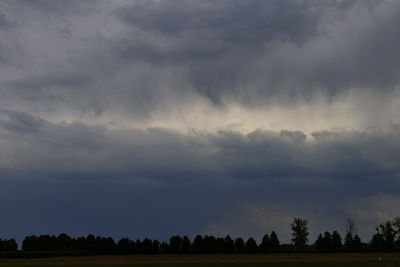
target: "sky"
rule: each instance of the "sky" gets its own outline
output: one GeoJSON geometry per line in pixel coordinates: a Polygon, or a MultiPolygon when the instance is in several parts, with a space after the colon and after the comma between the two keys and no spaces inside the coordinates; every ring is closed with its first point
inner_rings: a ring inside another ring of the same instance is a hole
{"type": "Polygon", "coordinates": [[[167,240],[172,235],[212,234],[217,236],[254,237],[259,241],[264,234],[275,230],[282,243],[290,242],[290,224],[295,216],[309,220],[310,242],[321,232],[337,230],[344,236],[346,219],[353,219],[362,241],[369,241],[376,225],[400,215],[400,49],[400,2],[396,0],[155,0],[86,0],[6,0],[0,2],[0,215],[0,237],[21,240],[27,235],[67,233],[72,236],[92,234],[106,236],[167,240]]]}

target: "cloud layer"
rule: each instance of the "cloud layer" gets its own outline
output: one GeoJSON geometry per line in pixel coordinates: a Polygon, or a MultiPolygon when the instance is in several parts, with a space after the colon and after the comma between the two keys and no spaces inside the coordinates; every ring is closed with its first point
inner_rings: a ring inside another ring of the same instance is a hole
{"type": "Polygon", "coordinates": [[[35,1],[3,1],[0,5],[0,163],[2,212],[10,216],[2,222],[0,235],[21,237],[29,233],[56,232],[109,234],[118,237],[126,234],[136,237],[166,238],[171,235],[205,233],[259,236],[274,229],[288,242],[289,222],[293,216],[309,217],[313,235],[325,230],[342,229],[347,217],[354,218],[364,239],[371,234],[376,223],[399,214],[399,209],[391,204],[400,197],[397,191],[399,180],[399,111],[400,103],[398,38],[399,34],[400,4],[396,1],[285,1],[234,0],[202,1],[54,1],[39,0],[35,1]]]}

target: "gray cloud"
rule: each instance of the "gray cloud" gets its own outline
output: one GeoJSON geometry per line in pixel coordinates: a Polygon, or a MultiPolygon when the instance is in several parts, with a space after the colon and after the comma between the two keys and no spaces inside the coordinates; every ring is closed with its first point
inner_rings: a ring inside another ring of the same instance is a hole
{"type": "Polygon", "coordinates": [[[143,1],[128,2],[119,1],[2,1],[0,19],[0,106],[0,202],[12,204],[0,206],[0,212],[10,214],[2,225],[0,234],[21,237],[27,233],[60,232],[83,234],[90,232],[120,236],[167,238],[171,234],[189,234],[231,231],[236,235],[254,235],[278,226],[282,235],[291,216],[310,217],[313,233],[340,226],[347,217],[355,217],[364,240],[370,235],[375,223],[395,215],[398,210],[386,203],[398,198],[400,145],[398,121],[399,89],[398,44],[399,3],[395,1],[143,1]],[[251,122],[250,130],[242,131],[233,130],[251,122]]]}
{"type": "MultiPolygon", "coordinates": [[[[261,212],[258,216],[268,217],[271,211],[277,219],[283,216],[287,220],[296,206],[302,215],[310,217],[315,225],[313,232],[326,227],[340,227],[333,224],[358,213],[352,207],[366,198],[373,198],[378,193],[397,196],[399,165],[397,161],[400,142],[397,129],[387,132],[345,132],[341,131],[314,133],[315,141],[306,141],[302,133],[286,131],[278,132],[256,131],[246,135],[236,132],[220,132],[215,134],[193,133],[186,135],[163,129],[131,130],[109,130],[103,127],[80,124],[54,124],[23,113],[3,111],[0,126],[2,148],[0,160],[4,195],[25,196],[14,201],[7,209],[25,208],[7,218],[10,222],[19,220],[23,213],[28,224],[6,224],[6,231],[19,236],[23,231],[42,232],[66,230],[78,234],[88,230],[120,236],[125,232],[140,236],[149,234],[160,239],[176,232],[193,235],[199,232],[215,232],[222,222],[235,234],[253,235],[261,231],[262,226],[246,232],[245,227],[258,222],[253,216],[245,217],[236,214],[236,210],[248,205],[261,212]],[[44,216],[51,216],[50,227],[40,223],[44,216]],[[34,214],[24,212],[31,204],[37,207],[34,214]],[[62,219],[77,216],[81,218],[79,223],[62,219]],[[225,222],[233,216],[241,221],[225,222]],[[315,209],[326,210],[319,215],[315,213],[315,209]],[[322,218],[329,213],[332,222],[322,218]],[[154,223],[162,218],[163,226],[154,223]],[[93,222],[98,219],[97,226],[93,227],[93,222]]],[[[366,224],[379,223],[377,218],[365,220],[357,216],[364,239],[368,238],[371,231],[366,224]]],[[[269,223],[265,220],[259,224],[272,228],[277,225],[269,223]]],[[[376,212],[380,207],[378,202],[370,212],[376,212]]],[[[284,228],[281,224],[278,228],[285,237],[284,228]]],[[[387,217],[397,212],[388,209],[387,217]]]]}

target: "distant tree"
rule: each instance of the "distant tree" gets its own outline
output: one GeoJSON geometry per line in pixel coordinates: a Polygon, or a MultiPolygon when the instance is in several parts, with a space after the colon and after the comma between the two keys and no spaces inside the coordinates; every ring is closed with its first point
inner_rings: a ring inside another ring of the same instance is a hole
{"type": "Polygon", "coordinates": [[[96,252],[102,254],[106,254],[110,253],[111,254],[116,252],[117,250],[117,245],[114,240],[110,237],[105,237],[97,236],[95,240],[95,248],[96,252]]]}
{"type": "Polygon", "coordinates": [[[143,242],[139,239],[135,240],[137,241],[132,242],[133,248],[134,253],[137,254],[142,254],[144,253],[142,243],[143,242]]]}
{"type": "Polygon", "coordinates": [[[182,252],[185,253],[189,253],[191,249],[191,243],[188,237],[186,236],[184,236],[182,240],[182,252]]]}
{"type": "Polygon", "coordinates": [[[299,252],[305,250],[307,246],[309,232],[308,231],[308,226],[307,228],[308,221],[304,219],[298,218],[294,218],[292,225],[291,223],[292,235],[292,241],[295,248],[295,251],[299,252]]]}
{"type": "Polygon", "coordinates": [[[84,237],[78,237],[76,240],[75,245],[75,249],[81,251],[89,250],[90,249],[89,246],[87,239],[84,237]]]}
{"type": "Polygon", "coordinates": [[[400,217],[397,217],[393,219],[392,223],[395,230],[396,235],[395,240],[395,246],[397,250],[400,250],[400,217]]]}
{"type": "Polygon", "coordinates": [[[317,239],[314,244],[316,251],[322,252],[321,251],[325,250],[324,241],[323,236],[322,238],[322,234],[319,234],[317,238],[317,239]]]}
{"type": "Polygon", "coordinates": [[[384,250],[388,251],[392,251],[394,248],[394,243],[395,235],[396,233],[394,229],[391,221],[387,221],[379,226],[381,230],[383,237],[384,241],[383,242],[383,246],[384,250]]]}
{"type": "Polygon", "coordinates": [[[160,245],[160,250],[159,248],[160,253],[167,253],[169,250],[169,246],[167,242],[163,241],[160,245]]]}
{"type": "Polygon", "coordinates": [[[59,250],[70,250],[71,246],[71,237],[70,237],[65,233],[63,233],[58,236],[57,235],[56,242],[56,249],[59,250]]]}
{"type": "Polygon", "coordinates": [[[93,234],[89,234],[86,238],[88,244],[89,250],[95,250],[95,236],[93,234]]]}
{"type": "Polygon", "coordinates": [[[324,233],[323,240],[323,244],[324,250],[329,251],[333,250],[332,249],[332,238],[331,234],[327,231],[324,233]]]}
{"type": "Polygon", "coordinates": [[[370,243],[370,246],[371,250],[376,251],[374,252],[380,251],[382,250],[383,238],[382,234],[374,234],[370,243]]]}
{"type": "Polygon", "coordinates": [[[123,238],[119,240],[117,244],[118,250],[120,253],[125,254],[129,254],[133,253],[133,249],[132,242],[130,239],[126,238],[123,238]]]}
{"type": "Polygon", "coordinates": [[[354,242],[352,234],[349,232],[347,232],[345,237],[344,244],[346,251],[350,252],[351,251],[352,251],[354,246],[353,244],[354,242]]]}
{"type": "Polygon", "coordinates": [[[32,251],[37,250],[37,243],[38,237],[34,235],[30,235],[32,236],[27,236],[23,241],[22,245],[22,249],[25,251],[32,251]]]}
{"type": "Polygon", "coordinates": [[[355,233],[356,235],[357,230],[355,226],[355,221],[350,218],[349,217],[346,221],[345,227],[346,233],[347,234],[348,232],[351,236],[352,237],[353,237],[355,233]]]}
{"type": "Polygon", "coordinates": [[[202,253],[203,251],[203,237],[201,235],[197,235],[194,240],[192,245],[193,249],[194,252],[197,253],[202,253]]]}
{"type": "Polygon", "coordinates": [[[155,254],[159,254],[160,250],[160,242],[158,240],[154,240],[152,244],[152,253],[155,254]]]}
{"type": "Polygon", "coordinates": [[[260,244],[260,251],[265,253],[269,252],[270,248],[270,239],[268,234],[265,234],[262,239],[261,243],[260,244]]]}
{"type": "Polygon", "coordinates": [[[235,247],[234,242],[234,241],[228,234],[224,239],[224,245],[225,251],[223,252],[230,253],[234,252],[235,247]]]}
{"type": "Polygon", "coordinates": [[[353,251],[358,252],[360,252],[362,249],[362,242],[359,236],[356,234],[353,239],[353,251]]]}
{"type": "Polygon", "coordinates": [[[0,251],[17,251],[18,246],[16,240],[12,238],[13,239],[6,240],[8,239],[1,240],[0,238],[0,251]]]}
{"type": "Polygon", "coordinates": [[[180,253],[182,250],[182,241],[183,241],[181,237],[177,235],[170,237],[169,249],[171,253],[180,253]]]}
{"type": "Polygon", "coordinates": [[[280,242],[276,233],[274,232],[276,231],[272,231],[270,235],[269,243],[270,245],[270,250],[273,251],[278,251],[280,246],[280,242]]]}
{"type": "Polygon", "coordinates": [[[36,250],[45,251],[51,251],[56,249],[56,238],[55,236],[45,235],[40,235],[37,240],[36,246],[36,250]]]}
{"type": "Polygon", "coordinates": [[[333,230],[332,237],[332,250],[337,252],[338,251],[342,250],[342,239],[339,233],[335,230],[334,232],[333,230]]]}
{"type": "Polygon", "coordinates": [[[216,251],[217,253],[221,253],[226,252],[224,239],[225,238],[219,237],[216,240],[216,251]]]}
{"type": "Polygon", "coordinates": [[[236,238],[235,241],[235,250],[237,253],[241,253],[244,252],[245,246],[245,244],[242,238],[238,237],[240,238],[236,238]]]}
{"type": "Polygon", "coordinates": [[[214,236],[210,235],[206,235],[203,240],[203,248],[205,253],[215,253],[216,251],[216,238],[214,236]]]}
{"type": "Polygon", "coordinates": [[[145,238],[142,242],[142,253],[147,254],[153,254],[153,243],[151,239],[147,238],[145,238]]]}
{"type": "Polygon", "coordinates": [[[250,237],[247,241],[245,246],[246,248],[246,252],[250,253],[254,253],[257,252],[257,244],[254,238],[250,237]]]}

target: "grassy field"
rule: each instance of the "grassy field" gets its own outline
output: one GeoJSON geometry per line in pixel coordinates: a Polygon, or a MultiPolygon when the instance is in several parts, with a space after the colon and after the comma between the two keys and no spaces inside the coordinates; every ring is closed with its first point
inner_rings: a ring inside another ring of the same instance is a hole
{"type": "Polygon", "coordinates": [[[400,266],[400,254],[384,254],[382,263],[378,263],[378,254],[269,254],[265,255],[261,254],[244,254],[242,255],[168,255],[146,256],[139,255],[125,256],[79,256],[27,259],[0,259],[0,267],[10,266],[11,267],[48,267],[52,266],[63,267],[87,267],[92,266],[113,267],[122,266],[126,267],[131,266],[139,267],[156,266],[178,266],[182,267],[189,266],[195,266],[199,267],[206,266],[214,267],[235,266],[247,266],[251,267],[272,266],[339,266],[343,267],[348,266],[400,266]]]}

